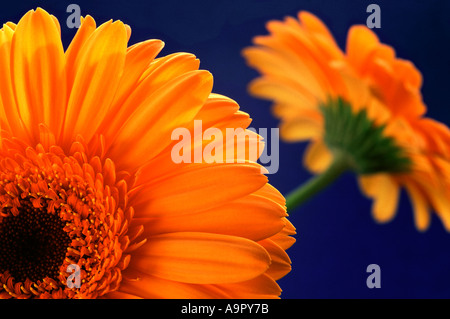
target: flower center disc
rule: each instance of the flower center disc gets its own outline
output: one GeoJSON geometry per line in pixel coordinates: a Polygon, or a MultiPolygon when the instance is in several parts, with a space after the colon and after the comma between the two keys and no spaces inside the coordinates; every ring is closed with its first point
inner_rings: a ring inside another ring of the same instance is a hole
{"type": "MultiPolygon", "coordinates": [[[[70,237],[63,229],[66,223],[59,217],[57,213],[49,213],[45,204],[38,208],[34,207],[29,199],[22,199],[20,202],[19,213],[15,216],[11,214],[0,221],[0,272],[9,271],[14,278],[16,282],[24,282],[27,278],[34,282],[41,280],[47,277],[57,280],[62,265],[69,245],[71,241],[70,237]]],[[[4,211],[11,208],[3,208],[4,211]]]]}

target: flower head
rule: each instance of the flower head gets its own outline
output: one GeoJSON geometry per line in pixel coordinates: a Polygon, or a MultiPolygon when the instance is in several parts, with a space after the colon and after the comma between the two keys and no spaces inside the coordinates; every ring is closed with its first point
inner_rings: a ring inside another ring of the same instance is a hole
{"type": "MultiPolygon", "coordinates": [[[[178,53],[156,58],[163,46],[160,40],[149,40],[127,47],[131,29],[119,21],[109,21],[98,27],[90,15],[85,18],[67,50],[63,51],[58,20],[41,9],[28,11],[18,24],[6,23],[0,31],[0,243],[0,298],[33,298],[277,298],[281,291],[276,281],[290,271],[290,261],[285,251],[293,242],[294,229],[287,219],[283,196],[267,182],[255,157],[247,156],[231,163],[174,163],[171,158],[172,141],[171,132],[178,127],[187,127],[192,133],[194,120],[202,120],[204,128],[247,128],[251,120],[234,101],[224,96],[211,93],[213,80],[210,73],[199,69],[199,61],[192,54],[178,53]],[[74,276],[73,269],[79,269],[80,286],[66,285],[74,276]]],[[[190,147],[193,151],[206,145],[193,143],[190,147]]],[[[239,147],[239,139],[231,145],[239,147]]]]}
{"type": "Polygon", "coordinates": [[[446,174],[450,167],[450,131],[445,125],[424,116],[426,108],[421,95],[422,75],[411,62],[397,58],[393,48],[380,42],[374,32],[364,26],[354,26],[349,29],[345,53],[340,49],[327,27],[315,16],[307,12],[300,12],[297,19],[288,16],[284,21],[270,21],[267,25],[269,35],[254,37],[255,46],[247,48],[243,52],[249,64],[263,75],[250,83],[250,92],[256,96],[274,101],[273,112],[281,120],[280,133],[283,139],[290,142],[311,141],[304,158],[305,165],[314,173],[319,173],[328,168],[336,157],[345,158],[349,167],[358,174],[362,191],[374,200],[372,213],[377,221],[384,222],[391,220],[395,214],[402,186],[408,191],[414,207],[415,222],[418,229],[425,230],[430,222],[430,211],[436,211],[446,228],[450,231],[450,184],[446,174]]]}

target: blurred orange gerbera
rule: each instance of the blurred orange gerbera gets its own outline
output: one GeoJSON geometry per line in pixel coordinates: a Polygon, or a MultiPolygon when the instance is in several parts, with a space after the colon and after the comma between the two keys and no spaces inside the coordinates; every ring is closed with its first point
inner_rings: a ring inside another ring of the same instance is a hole
{"type": "MultiPolygon", "coordinates": [[[[239,111],[239,106],[229,98],[211,93],[213,79],[210,73],[198,69],[200,63],[192,54],[180,53],[154,59],[164,45],[160,40],[150,40],[127,47],[131,29],[120,21],[104,23],[97,28],[94,19],[86,17],[65,53],[62,46],[58,21],[42,9],[28,12],[17,25],[7,22],[0,31],[0,176],[0,298],[33,298],[277,298],[281,291],[276,281],[290,271],[290,261],[285,251],[293,242],[294,227],[287,221],[283,195],[268,184],[255,157],[232,163],[173,163],[171,156],[172,142],[171,133],[178,126],[193,130],[193,120],[203,120],[203,128],[246,128],[250,122],[248,115],[239,111]]],[[[188,144],[193,150],[204,145],[188,144]]]]}
{"type": "MultiPolygon", "coordinates": [[[[284,140],[293,142],[311,140],[304,158],[305,165],[314,173],[328,172],[333,167],[334,175],[329,173],[328,182],[339,175],[336,171],[352,170],[359,174],[359,180],[363,192],[374,200],[373,211],[374,218],[381,223],[391,220],[395,214],[401,187],[408,191],[414,207],[415,222],[418,229],[425,230],[430,222],[430,211],[434,210],[442,220],[447,230],[450,230],[450,145],[450,132],[446,126],[423,116],[426,111],[420,92],[423,77],[411,62],[397,58],[391,47],[381,43],[375,34],[365,26],[352,26],[348,34],[346,52],[342,51],[325,25],[315,16],[306,12],[300,12],[297,19],[288,16],[284,21],[271,21],[266,25],[270,35],[254,37],[255,46],[247,48],[243,52],[249,64],[263,74],[251,83],[250,90],[255,96],[274,101],[273,113],[281,119],[280,134],[284,140]]],[[[310,185],[307,190],[310,194],[315,185],[310,185]]]]}

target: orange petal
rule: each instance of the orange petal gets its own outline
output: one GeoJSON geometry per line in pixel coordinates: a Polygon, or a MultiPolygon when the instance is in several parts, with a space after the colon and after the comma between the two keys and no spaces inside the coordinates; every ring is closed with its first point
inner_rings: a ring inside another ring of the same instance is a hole
{"type": "MultiPolygon", "coordinates": [[[[228,163],[232,162],[234,163],[246,161],[256,162],[263,152],[265,145],[261,136],[250,130],[246,130],[239,128],[235,130],[231,128],[226,128],[223,134],[224,140],[215,141],[216,151],[223,155],[223,161],[228,163]]],[[[214,161],[208,157],[208,152],[204,152],[204,160],[208,162],[214,161]]]]}
{"type": "MultiPolygon", "coordinates": [[[[316,61],[308,61],[309,57],[305,55],[303,59],[296,58],[291,51],[281,52],[265,47],[251,47],[243,50],[243,54],[246,58],[249,65],[255,68],[260,72],[272,78],[276,78],[278,81],[291,83],[291,86],[302,92],[315,96],[319,100],[325,100],[326,96],[324,92],[330,91],[328,81],[323,72],[319,70],[320,68],[316,61]]],[[[255,93],[259,93],[257,90],[255,93]]]]}
{"type": "Polygon", "coordinates": [[[159,88],[152,94],[148,95],[123,126],[117,136],[109,152],[113,158],[120,158],[121,167],[136,168],[147,162],[162,151],[167,145],[171,143],[171,136],[173,129],[181,127],[185,127],[190,123],[201,108],[212,90],[212,75],[206,71],[191,71],[168,82],[159,88]]]}
{"type": "MultiPolygon", "coordinates": [[[[289,77],[289,80],[297,82],[299,86],[304,86],[312,92],[323,101],[322,93],[327,92],[332,93],[339,90],[342,85],[339,75],[330,67],[332,62],[341,61],[343,58],[343,53],[336,44],[330,37],[319,32],[309,30],[299,25],[298,21],[291,17],[287,17],[284,22],[276,21],[271,21],[267,24],[267,28],[272,34],[266,37],[256,37],[254,40],[255,44],[262,46],[268,53],[272,52],[274,62],[288,74],[292,72],[296,72],[298,80],[306,80],[306,82],[298,81],[289,77]],[[286,66],[278,61],[278,55],[286,62],[291,65],[291,70],[283,68],[286,66]],[[319,90],[313,89],[316,82],[319,86],[319,90]]],[[[267,75],[277,75],[281,79],[288,79],[282,73],[272,67],[272,61],[266,61],[267,66],[263,65],[255,66],[265,71],[261,72],[267,75]]]]}
{"type": "Polygon", "coordinates": [[[111,110],[112,113],[117,113],[118,109],[122,106],[125,100],[130,94],[135,87],[138,81],[150,63],[162,49],[164,45],[164,42],[157,40],[148,40],[136,44],[128,48],[123,73],[114,98],[113,106],[111,110]]]}
{"type": "Polygon", "coordinates": [[[254,195],[270,199],[282,207],[285,208],[286,201],[283,195],[274,187],[270,184],[265,184],[265,185],[256,191],[255,190],[254,195]]]}
{"type": "Polygon", "coordinates": [[[280,125],[280,135],[285,141],[289,142],[293,142],[302,141],[319,138],[322,134],[322,128],[318,122],[307,119],[293,119],[295,120],[285,122],[280,125]]]}
{"type": "Polygon", "coordinates": [[[437,187],[431,185],[431,183],[427,183],[426,180],[420,180],[420,188],[422,192],[428,200],[430,205],[438,215],[446,230],[450,232],[450,198],[448,195],[448,188],[444,188],[445,186],[440,183],[437,187]]]}
{"type": "Polygon", "coordinates": [[[40,136],[39,138],[39,142],[44,148],[47,151],[53,146],[56,144],[56,140],[54,135],[50,130],[45,124],[40,124],[39,127],[40,136]]]}
{"type": "Polygon", "coordinates": [[[304,164],[311,172],[315,173],[319,173],[327,169],[332,162],[333,158],[332,154],[326,145],[322,140],[318,140],[310,143],[307,148],[304,158],[304,164]]]}
{"type": "Polygon", "coordinates": [[[414,128],[420,132],[422,136],[426,139],[427,143],[426,148],[431,150],[435,153],[439,154],[443,158],[450,159],[450,144],[446,142],[450,140],[450,129],[444,124],[429,118],[422,118],[414,123],[414,128]]]}
{"type": "Polygon", "coordinates": [[[185,74],[191,71],[198,70],[199,62],[194,55],[185,53],[177,53],[172,55],[154,60],[143,72],[135,85],[131,90],[129,96],[124,96],[125,100],[115,99],[114,107],[118,112],[111,112],[102,125],[101,133],[108,137],[108,140],[114,140],[116,136],[124,124],[135,111],[140,108],[145,108],[149,101],[153,98],[152,94],[162,87],[180,76],[185,74]]]}
{"type": "Polygon", "coordinates": [[[153,85],[156,87],[178,76],[193,70],[198,70],[199,66],[199,61],[194,55],[189,53],[180,52],[178,53],[174,53],[154,60],[141,76],[141,80],[151,77],[153,85]]]}
{"type": "Polygon", "coordinates": [[[113,291],[111,292],[110,292],[104,296],[103,296],[99,298],[110,299],[141,299],[143,298],[132,293],[127,293],[119,291],[113,291]]]}
{"type": "Polygon", "coordinates": [[[211,93],[208,98],[203,108],[199,112],[195,119],[202,120],[204,127],[209,127],[215,124],[219,124],[223,122],[226,118],[232,117],[239,109],[239,105],[233,100],[225,96],[215,93],[211,93]]]}
{"type": "Polygon", "coordinates": [[[52,17],[39,7],[36,12],[30,11],[22,18],[18,24],[13,37],[11,47],[11,72],[14,85],[14,89],[20,116],[25,125],[31,132],[36,142],[39,135],[38,125],[41,123],[46,124],[55,135],[59,136],[63,123],[66,98],[66,82],[64,52],[58,29],[52,17]]]}
{"type": "Polygon", "coordinates": [[[225,293],[226,293],[235,299],[274,299],[281,295],[281,290],[276,281],[266,274],[262,275],[250,280],[237,283],[226,284],[216,285],[225,293]]]}
{"type": "Polygon", "coordinates": [[[161,278],[188,283],[209,284],[232,283],[252,279],[264,273],[270,265],[270,257],[265,249],[253,241],[243,238],[225,235],[189,232],[183,232],[153,236],[149,238],[148,243],[138,250],[132,261],[132,267],[138,270],[161,278]]]}
{"type": "Polygon", "coordinates": [[[85,140],[88,141],[94,136],[98,127],[108,112],[123,70],[125,59],[127,43],[127,37],[126,30],[122,22],[118,21],[113,23],[109,22],[102,25],[91,34],[79,51],[74,63],[74,78],[67,109],[64,130],[64,143],[71,142],[77,134],[82,134],[85,140]]]}
{"type": "Polygon", "coordinates": [[[8,25],[4,25],[0,32],[0,112],[0,118],[1,128],[4,130],[10,131],[13,135],[25,141],[29,140],[31,135],[29,132],[28,128],[25,128],[18,111],[13,90],[10,67],[11,47],[11,43],[14,32],[8,25]]]}
{"type": "Polygon", "coordinates": [[[299,111],[303,109],[316,109],[317,107],[318,101],[314,95],[308,90],[295,86],[290,82],[279,79],[272,79],[269,77],[261,77],[252,81],[249,86],[249,91],[254,95],[261,98],[272,100],[276,103],[280,103],[285,105],[289,105],[299,111]]]}
{"type": "Polygon", "coordinates": [[[257,241],[267,238],[279,232],[285,227],[284,218],[286,216],[285,209],[276,203],[269,199],[258,196],[252,194],[242,198],[226,203],[221,206],[208,210],[191,214],[166,214],[157,219],[149,218],[148,222],[144,225],[144,236],[150,236],[154,234],[168,233],[180,231],[199,232],[208,232],[242,237],[257,241]]]}
{"type": "Polygon", "coordinates": [[[83,45],[85,44],[87,40],[96,29],[96,24],[94,19],[90,16],[85,16],[87,17],[81,20],[81,24],[65,53],[66,65],[67,74],[68,80],[68,87],[72,88],[76,73],[75,62],[83,45]]]}
{"type": "Polygon", "coordinates": [[[335,41],[331,33],[325,24],[317,17],[309,12],[305,11],[301,11],[300,13],[299,11],[298,17],[305,29],[311,32],[320,34],[325,37],[330,41],[334,42],[335,44],[335,41]]]}
{"type": "Polygon", "coordinates": [[[8,26],[11,30],[15,30],[17,25],[15,23],[11,22],[7,22],[3,25],[6,26],[8,26]]]}
{"type": "Polygon", "coordinates": [[[194,165],[192,169],[188,169],[180,171],[175,175],[170,178],[165,178],[148,184],[138,192],[130,199],[130,203],[136,208],[136,217],[155,217],[173,214],[186,214],[209,209],[222,205],[227,202],[250,194],[259,189],[267,182],[267,177],[261,174],[261,166],[255,163],[229,163],[219,164],[213,163],[208,165],[194,165]],[[138,215],[145,212],[145,216],[138,215]]]}
{"type": "MultiPolygon", "coordinates": [[[[134,280],[130,280],[124,279],[121,284],[119,291],[125,294],[129,294],[136,295],[142,298],[149,299],[205,299],[214,298],[216,299],[231,298],[229,294],[223,292],[221,288],[213,285],[194,284],[186,283],[165,279],[141,272],[133,270],[131,274],[137,278],[134,280]]],[[[126,273],[131,273],[128,269],[126,273]]]]}
{"type": "Polygon", "coordinates": [[[295,228],[289,220],[285,218],[283,218],[284,222],[285,222],[285,226],[280,232],[275,235],[271,236],[270,239],[283,249],[286,250],[290,248],[296,241],[295,237],[290,237],[296,234],[296,230],[295,228]]]}
{"type": "Polygon", "coordinates": [[[409,194],[410,201],[411,200],[414,211],[414,219],[416,227],[420,231],[424,231],[430,226],[431,218],[429,210],[429,206],[428,202],[425,197],[417,187],[410,183],[405,185],[405,186],[409,194]]]}
{"type": "Polygon", "coordinates": [[[257,242],[264,247],[270,255],[271,261],[270,267],[266,273],[268,275],[275,280],[277,280],[283,277],[291,271],[291,261],[284,249],[283,249],[270,239],[267,239],[257,242]]]}
{"type": "Polygon", "coordinates": [[[252,279],[236,283],[230,283],[210,285],[185,283],[164,279],[133,270],[134,271],[127,270],[128,273],[132,273],[137,279],[133,280],[128,280],[125,278],[122,282],[118,294],[109,293],[106,298],[119,298],[123,296],[128,299],[135,298],[137,294],[140,298],[157,299],[208,299],[212,298],[219,299],[229,298],[236,299],[278,299],[281,293],[281,290],[277,283],[268,275],[264,274],[252,279]],[[124,291],[131,292],[129,294],[124,291]]]}
{"type": "MultiPolygon", "coordinates": [[[[210,127],[218,128],[222,131],[224,137],[226,128],[235,128],[244,127],[250,122],[248,114],[238,113],[239,105],[234,101],[226,97],[216,94],[211,94],[199,113],[195,116],[195,120],[202,120],[202,130],[200,139],[203,139],[203,132],[210,127]]],[[[141,168],[137,174],[135,186],[138,186],[165,176],[166,177],[173,175],[180,169],[184,169],[187,165],[181,165],[174,162],[171,157],[171,153],[174,145],[182,142],[177,140],[169,145],[157,156],[151,160],[141,168]],[[156,171],[154,167],[160,168],[156,171]]],[[[185,141],[190,150],[192,155],[194,151],[193,146],[197,138],[194,134],[194,123],[192,122],[185,127],[190,131],[192,141],[185,141]]],[[[203,142],[207,143],[208,141],[203,142]]]]}
{"type": "MultiPolygon", "coordinates": [[[[164,86],[174,82],[179,77],[191,71],[198,70],[199,64],[198,60],[194,55],[185,53],[172,54],[173,55],[155,60],[146,68],[132,88],[128,88],[130,95],[119,93],[123,92],[123,88],[118,88],[118,94],[122,94],[123,98],[116,96],[113,108],[104,120],[99,131],[107,138],[108,148],[116,138],[121,129],[131,116],[136,112],[142,112],[148,109],[150,102],[155,98],[152,94],[161,94],[160,89],[164,86]]],[[[135,54],[139,55],[140,50],[145,50],[145,44],[135,54]]],[[[138,75],[134,72],[134,76],[138,75]]],[[[130,50],[127,55],[131,53],[130,50]]]]}
{"type": "Polygon", "coordinates": [[[361,71],[367,59],[371,52],[377,48],[379,44],[379,40],[375,33],[366,27],[364,26],[354,26],[350,28],[347,37],[347,41],[346,50],[348,59],[350,64],[357,70],[361,71]]]}
{"type": "Polygon", "coordinates": [[[374,200],[372,211],[373,216],[376,221],[382,223],[390,221],[395,215],[399,199],[400,187],[393,178],[386,174],[375,174],[377,175],[365,176],[359,178],[361,188],[365,194],[374,200]]]}

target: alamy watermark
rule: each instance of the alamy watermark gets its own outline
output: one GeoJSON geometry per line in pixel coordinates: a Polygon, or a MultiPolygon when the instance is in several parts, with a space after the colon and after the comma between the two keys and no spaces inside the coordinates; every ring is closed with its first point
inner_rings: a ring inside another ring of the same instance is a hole
{"type": "Polygon", "coordinates": [[[79,265],[75,264],[71,264],[67,267],[66,271],[67,273],[71,273],[71,274],[68,278],[67,277],[66,284],[69,289],[76,288],[80,288],[81,286],[81,273],[79,265]]]}
{"type": "MultiPolygon", "coordinates": [[[[372,13],[367,17],[366,24],[368,28],[381,28],[381,7],[377,4],[369,4],[366,9],[366,13],[372,13]]],[[[71,14],[67,18],[66,23],[67,27],[71,29],[80,27],[81,19],[81,7],[77,4],[69,4],[66,9],[66,12],[71,14]]]]}
{"type": "Polygon", "coordinates": [[[371,13],[367,18],[366,23],[367,27],[371,29],[376,28],[381,28],[381,9],[379,5],[375,4],[371,4],[367,7],[366,11],[367,13],[371,13]]]}
{"type": "Polygon", "coordinates": [[[367,273],[371,273],[366,280],[366,283],[367,287],[371,289],[376,288],[381,288],[381,269],[379,265],[377,264],[371,264],[367,266],[366,271],[367,273]]]}
{"type": "Polygon", "coordinates": [[[79,28],[81,23],[81,9],[79,5],[75,4],[69,4],[67,7],[66,12],[71,14],[67,17],[66,23],[67,27],[71,29],[75,28],[79,28]]]}
{"type": "Polygon", "coordinates": [[[171,135],[171,139],[178,142],[172,147],[171,154],[172,161],[177,164],[182,163],[243,163],[247,160],[254,161],[258,160],[262,167],[261,172],[268,174],[273,174],[277,172],[279,168],[279,128],[270,128],[270,139],[268,128],[261,128],[257,130],[253,128],[226,128],[225,132],[221,129],[215,127],[211,127],[203,130],[201,120],[194,120],[194,124],[193,131],[183,127],[174,129],[171,135]]]}

